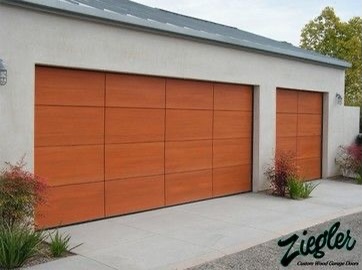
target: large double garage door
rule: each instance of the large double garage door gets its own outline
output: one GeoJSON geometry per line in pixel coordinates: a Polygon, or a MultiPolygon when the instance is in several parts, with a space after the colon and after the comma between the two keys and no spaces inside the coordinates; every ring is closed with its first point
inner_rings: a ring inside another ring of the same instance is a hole
{"type": "Polygon", "coordinates": [[[252,86],[247,86],[109,73],[45,67],[37,66],[36,71],[35,105],[35,173],[46,178],[50,187],[48,194],[48,204],[39,208],[37,220],[40,226],[50,227],[139,211],[203,199],[249,191],[251,190],[252,136],[252,86]]]}

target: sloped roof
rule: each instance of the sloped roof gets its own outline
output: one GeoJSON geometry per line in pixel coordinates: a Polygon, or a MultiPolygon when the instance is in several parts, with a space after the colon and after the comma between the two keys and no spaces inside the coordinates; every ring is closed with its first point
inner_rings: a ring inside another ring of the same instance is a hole
{"type": "Polygon", "coordinates": [[[134,28],[140,28],[143,30],[161,32],[165,34],[181,36],[199,39],[221,45],[227,45],[246,50],[262,53],[272,54],[285,57],[332,66],[344,69],[351,66],[348,62],[303,49],[286,42],[281,42],[248,32],[236,28],[199,19],[147,6],[127,0],[0,0],[0,3],[3,3],[68,15],[106,22],[134,28]]]}

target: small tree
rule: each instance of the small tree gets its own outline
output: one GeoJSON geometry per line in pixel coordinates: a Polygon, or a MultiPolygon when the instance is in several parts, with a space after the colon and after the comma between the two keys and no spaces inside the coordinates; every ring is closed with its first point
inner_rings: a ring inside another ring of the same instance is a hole
{"type": "Polygon", "coordinates": [[[36,206],[45,202],[45,195],[46,185],[43,180],[43,179],[33,174],[25,169],[24,159],[22,159],[14,165],[10,163],[6,163],[6,166],[3,170],[0,175],[0,225],[4,225],[12,227],[15,225],[23,225],[33,221],[36,206]]]}
{"type": "Polygon", "coordinates": [[[362,17],[353,17],[347,22],[343,22],[335,13],[334,9],[330,7],[326,7],[319,16],[318,16],[305,25],[301,33],[301,37],[300,46],[306,49],[318,52],[325,55],[345,60],[351,63],[352,67],[346,70],[345,89],[345,104],[353,106],[361,106],[362,102],[362,57],[361,59],[362,49],[361,45],[362,39],[362,17]]]}

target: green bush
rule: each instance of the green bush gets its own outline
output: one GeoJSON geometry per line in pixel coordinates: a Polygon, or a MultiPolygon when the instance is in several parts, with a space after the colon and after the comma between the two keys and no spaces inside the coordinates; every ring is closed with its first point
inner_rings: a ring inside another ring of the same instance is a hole
{"type": "Polygon", "coordinates": [[[50,240],[50,250],[53,257],[59,257],[63,256],[68,250],[68,252],[81,245],[79,245],[75,246],[71,248],[70,249],[69,244],[71,237],[69,234],[60,234],[58,230],[56,230],[55,233],[51,234],[52,233],[49,234],[50,240]]]}
{"type": "Polygon", "coordinates": [[[68,252],[70,237],[71,239],[70,235],[62,235],[58,232],[60,231],[56,231],[54,235],[50,234],[49,233],[50,240],[50,244],[49,242],[51,254],[55,257],[61,257],[67,250],[68,252]]]}
{"type": "Polygon", "coordinates": [[[357,184],[362,185],[362,176],[361,172],[357,175],[356,182],[357,180],[357,184]]]}
{"type": "Polygon", "coordinates": [[[357,184],[362,185],[362,167],[361,165],[358,169],[357,176],[356,181],[357,179],[357,184]]]}
{"type": "Polygon", "coordinates": [[[307,183],[303,182],[299,178],[295,177],[289,177],[287,181],[287,185],[290,197],[293,199],[301,199],[308,198],[313,190],[317,187],[318,184],[310,183],[312,182],[307,183]]]}
{"type": "Polygon", "coordinates": [[[43,179],[29,172],[24,169],[25,164],[22,159],[14,165],[6,163],[7,167],[0,172],[0,226],[10,226],[19,225],[33,222],[35,207],[40,204],[45,202],[44,193],[45,195],[46,186],[43,179]]]}
{"type": "Polygon", "coordinates": [[[35,231],[26,226],[12,226],[2,225],[0,228],[0,268],[9,269],[17,268],[22,266],[28,259],[36,255],[39,249],[40,244],[44,239],[43,233],[35,231]]]}

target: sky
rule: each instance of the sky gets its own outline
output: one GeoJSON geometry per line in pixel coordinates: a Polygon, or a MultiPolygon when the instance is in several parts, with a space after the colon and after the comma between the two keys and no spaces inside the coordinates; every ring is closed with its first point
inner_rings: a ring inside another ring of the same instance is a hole
{"type": "Polygon", "coordinates": [[[190,16],[223,24],[236,27],[243,30],[281,41],[286,41],[298,46],[299,44],[301,31],[305,24],[319,15],[326,6],[330,6],[334,8],[336,13],[344,22],[355,16],[362,16],[362,0],[176,0],[133,0],[133,1],[153,7],[159,8],[190,16]]]}

